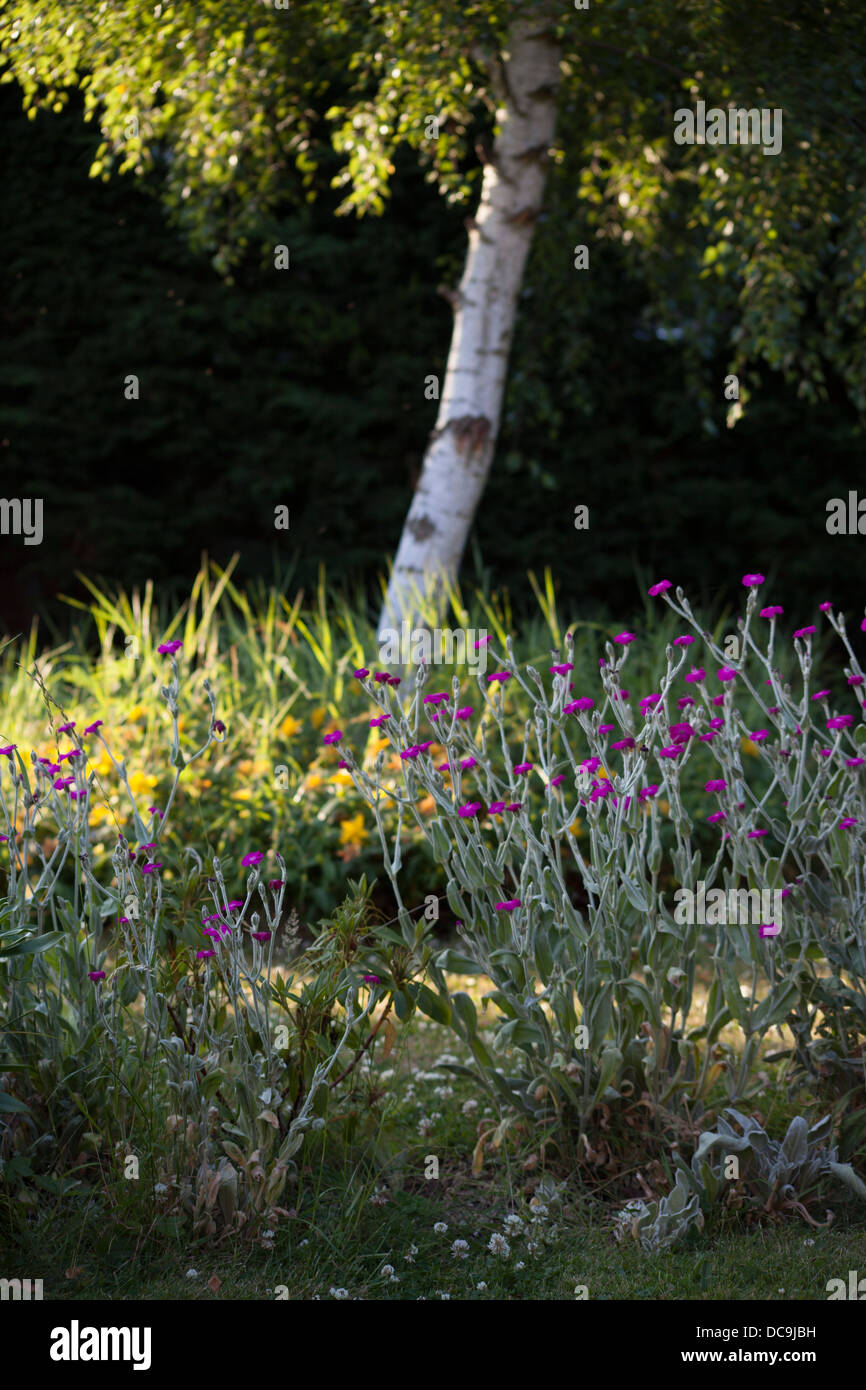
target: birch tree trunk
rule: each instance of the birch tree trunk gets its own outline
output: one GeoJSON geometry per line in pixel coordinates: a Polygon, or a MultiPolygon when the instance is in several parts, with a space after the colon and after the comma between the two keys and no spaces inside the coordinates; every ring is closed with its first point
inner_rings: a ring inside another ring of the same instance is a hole
{"type": "Polygon", "coordinates": [[[433,599],[437,612],[441,611],[444,581],[456,578],[471,525],[493,461],[519,292],[538,214],[541,210],[548,152],[556,127],[556,92],[560,77],[560,48],[543,19],[517,21],[511,31],[498,82],[497,134],[490,163],[485,165],[480,204],[470,231],[466,266],[454,301],[455,321],[436,425],[429,439],[422,470],[401,537],[379,624],[379,634],[419,618],[416,589],[433,599]]]}

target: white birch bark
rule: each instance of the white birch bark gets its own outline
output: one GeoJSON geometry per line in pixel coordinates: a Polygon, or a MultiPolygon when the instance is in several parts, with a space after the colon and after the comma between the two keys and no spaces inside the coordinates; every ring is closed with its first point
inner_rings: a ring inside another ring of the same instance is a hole
{"type": "Polygon", "coordinates": [[[560,49],[543,20],[522,20],[513,25],[502,65],[497,122],[499,128],[490,163],[485,166],[480,203],[471,229],[464,273],[454,300],[455,321],[436,425],[428,443],[421,474],[403,530],[379,624],[380,635],[408,620],[412,626],[421,615],[413,595],[418,589],[434,600],[436,612],[441,612],[444,581],[456,579],[466,542],[493,461],[519,293],[537,214],[541,211],[547,156],[556,127],[556,89],[560,79],[560,49]]]}

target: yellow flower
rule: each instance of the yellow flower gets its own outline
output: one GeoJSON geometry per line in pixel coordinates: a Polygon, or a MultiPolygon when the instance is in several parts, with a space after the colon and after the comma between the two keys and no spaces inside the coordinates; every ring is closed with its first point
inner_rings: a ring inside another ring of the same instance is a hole
{"type": "Polygon", "coordinates": [[[235,791],[231,795],[231,799],[236,800],[243,801],[251,799],[253,794],[249,788],[242,788],[235,791]]]}
{"type": "Polygon", "coordinates": [[[670,812],[670,803],[665,799],[660,799],[657,804],[664,815],[668,815],[670,812]]]}
{"type": "Polygon", "coordinates": [[[585,832],[581,824],[580,818],[577,818],[568,828],[569,832],[575,837],[579,837],[585,834],[585,832]]]}
{"type": "Polygon", "coordinates": [[[349,787],[354,785],[352,777],[348,771],[341,769],[336,772],[329,780],[332,785],[343,787],[349,787]]]}
{"type": "Polygon", "coordinates": [[[249,775],[253,770],[254,764],[252,759],[247,758],[240,761],[237,765],[237,771],[243,776],[249,775]]]}
{"type": "Polygon", "coordinates": [[[141,772],[134,772],[128,779],[131,792],[136,794],[151,790],[158,785],[158,780],[155,776],[141,772]]]}
{"type": "Polygon", "coordinates": [[[288,714],[279,727],[279,732],[282,736],[287,738],[291,737],[300,731],[303,726],[303,722],[288,714]]]}
{"type": "Polygon", "coordinates": [[[742,736],[740,741],[742,752],[750,756],[757,757],[758,755],[758,749],[756,744],[750,739],[744,736],[742,736]]]}
{"type": "Polygon", "coordinates": [[[388,738],[379,736],[371,738],[368,746],[368,750],[371,757],[375,758],[380,751],[390,746],[388,738]]]}
{"type": "Polygon", "coordinates": [[[321,707],[313,710],[311,717],[312,722],[315,729],[319,729],[326,718],[328,713],[326,709],[321,707]]]}
{"type": "Polygon", "coordinates": [[[600,767],[597,772],[597,775],[601,778],[609,779],[610,775],[604,767],[600,767]]]}
{"type": "Polygon", "coordinates": [[[144,706],[140,704],[137,704],[127,713],[126,718],[128,722],[133,722],[141,719],[146,712],[144,706]]]}
{"type": "Polygon", "coordinates": [[[364,827],[362,812],[353,818],[344,820],[339,823],[341,830],[340,845],[353,844],[361,844],[369,837],[369,833],[364,827]]]}
{"type": "Polygon", "coordinates": [[[89,815],[88,820],[91,827],[97,827],[105,821],[112,820],[112,812],[104,805],[94,806],[89,815]]]}
{"type": "Polygon", "coordinates": [[[307,789],[315,789],[320,785],[323,779],[321,775],[317,773],[311,773],[306,780],[306,785],[307,789]]]}
{"type": "Polygon", "coordinates": [[[106,751],[103,749],[96,761],[91,760],[87,762],[86,773],[89,774],[92,770],[100,777],[106,776],[113,770],[113,765],[106,751]]]}

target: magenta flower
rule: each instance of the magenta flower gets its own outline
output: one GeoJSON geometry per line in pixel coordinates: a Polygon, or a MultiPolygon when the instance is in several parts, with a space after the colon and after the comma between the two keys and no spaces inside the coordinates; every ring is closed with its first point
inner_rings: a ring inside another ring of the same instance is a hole
{"type": "Polygon", "coordinates": [[[780,934],[781,928],[779,924],[773,923],[762,923],[759,927],[759,936],[763,938],[770,937],[774,937],[780,934]]]}
{"type": "Polygon", "coordinates": [[[849,715],[840,715],[827,720],[826,727],[830,730],[836,730],[848,727],[853,724],[853,716],[849,715]]]}
{"type": "Polygon", "coordinates": [[[699,741],[703,741],[708,742],[713,740],[717,735],[717,730],[709,730],[709,731],[699,735],[699,741]]]}
{"type": "Polygon", "coordinates": [[[162,820],[164,817],[164,813],[155,806],[148,807],[150,814],[158,816],[162,820]]]}
{"type": "Polygon", "coordinates": [[[816,633],[816,627],[812,625],[795,630],[793,637],[795,638],[804,638],[812,635],[816,633]]]}
{"type": "Polygon", "coordinates": [[[527,762],[515,765],[513,770],[517,774],[522,774],[531,771],[533,767],[532,763],[527,762]]]}
{"type": "Polygon", "coordinates": [[[563,707],[563,713],[571,713],[577,711],[588,710],[594,707],[594,701],[588,697],[581,697],[571,702],[563,707]]]}
{"type": "Polygon", "coordinates": [[[854,674],[849,676],[847,682],[851,686],[859,686],[863,684],[864,678],[861,674],[854,674]]]}
{"type": "Polygon", "coordinates": [[[724,811],[718,811],[707,816],[707,821],[711,823],[719,822],[728,818],[724,811]]]}
{"type": "Polygon", "coordinates": [[[400,752],[400,758],[403,760],[414,760],[420,755],[421,751],[420,747],[418,745],[414,745],[409,748],[400,752]]]}
{"type": "Polygon", "coordinates": [[[686,646],[692,644],[695,640],[693,636],[688,634],[679,636],[673,640],[673,646],[686,646]]]}
{"type": "Polygon", "coordinates": [[[549,670],[552,674],[560,675],[564,675],[569,671],[574,669],[573,664],[569,663],[560,663],[550,667],[549,670]]]}
{"type": "Polygon", "coordinates": [[[75,722],[73,721],[58,727],[57,734],[68,733],[75,729],[75,722]]]}
{"type": "Polygon", "coordinates": [[[90,980],[95,982],[103,980],[106,978],[106,971],[88,971],[88,977],[90,980]]]}
{"type": "Polygon", "coordinates": [[[618,644],[623,645],[627,645],[636,640],[637,635],[630,632],[623,632],[614,636],[613,641],[618,644]]]}
{"type": "Polygon", "coordinates": [[[496,904],[496,910],[505,911],[512,911],[522,905],[521,899],[513,899],[502,902],[496,904]]]}
{"type": "Polygon", "coordinates": [[[706,671],[702,668],[693,668],[692,671],[685,676],[685,681],[688,683],[697,683],[703,681],[706,676],[706,671]]]}
{"type": "Polygon", "coordinates": [[[267,930],[263,931],[259,931],[251,932],[251,938],[259,942],[263,942],[269,940],[271,937],[271,932],[267,930]]]}
{"type": "Polygon", "coordinates": [[[684,696],[677,699],[677,705],[680,710],[695,705],[695,701],[692,697],[684,696]]]}
{"type": "Polygon", "coordinates": [[[768,713],[772,715],[777,715],[780,711],[780,707],[770,706],[768,709],[768,713]]]}
{"type": "Polygon", "coordinates": [[[387,684],[392,687],[398,687],[401,683],[402,678],[393,675],[389,675],[387,680],[387,684]]]}
{"type": "Polygon", "coordinates": [[[551,787],[556,786],[560,784],[565,781],[565,774],[561,774],[551,779],[549,784],[551,787]]]}
{"type": "Polygon", "coordinates": [[[710,792],[719,792],[725,790],[728,784],[723,780],[719,779],[714,779],[705,783],[705,791],[710,792]]]}
{"type": "Polygon", "coordinates": [[[450,771],[450,764],[446,761],[442,764],[437,766],[436,770],[443,773],[450,771]]]}
{"type": "Polygon", "coordinates": [[[735,669],[730,667],[721,667],[717,673],[717,679],[723,682],[731,681],[736,679],[737,673],[735,669]]]}
{"type": "Polygon", "coordinates": [[[591,758],[584,760],[581,765],[586,768],[589,773],[595,773],[601,765],[601,760],[596,757],[591,757],[591,758]]]}
{"type": "Polygon", "coordinates": [[[162,868],[162,863],[157,861],[142,865],[142,874],[151,874],[162,868]]]}
{"type": "Polygon", "coordinates": [[[468,757],[461,760],[460,767],[462,771],[466,771],[477,765],[477,760],[473,757],[468,757]]]}
{"type": "Polygon", "coordinates": [[[723,705],[724,701],[724,693],[716,696],[712,697],[711,703],[715,706],[723,705]]]}
{"type": "Polygon", "coordinates": [[[760,610],[760,616],[769,619],[771,619],[781,615],[784,613],[784,607],[777,605],[771,605],[760,610]]]}
{"type": "Polygon", "coordinates": [[[819,605],[820,611],[824,612],[828,612],[832,610],[833,604],[830,602],[824,602],[819,605]]]}
{"type": "Polygon", "coordinates": [[[765,582],[765,577],[757,573],[750,573],[743,576],[742,583],[744,587],[756,587],[765,582]]]}
{"type": "Polygon", "coordinates": [[[222,720],[216,719],[212,725],[212,732],[221,735],[226,733],[226,725],[222,720]]]}
{"type": "Polygon", "coordinates": [[[243,907],[243,900],[231,900],[227,905],[227,910],[232,910],[237,909],[243,907]]]}
{"type": "Polygon", "coordinates": [[[666,590],[672,587],[671,582],[667,580],[662,580],[652,585],[648,590],[648,594],[653,597],[657,596],[666,590]]]}
{"type": "Polygon", "coordinates": [[[257,851],[247,853],[242,859],[241,866],[244,867],[255,866],[262,862],[265,856],[263,852],[257,851]]]}
{"type": "Polygon", "coordinates": [[[391,718],[391,714],[385,714],[369,720],[369,727],[374,728],[380,727],[383,723],[391,718]]]}
{"type": "Polygon", "coordinates": [[[182,640],[175,640],[170,642],[159,645],[157,649],[159,654],[164,654],[173,655],[182,648],[183,644],[182,640]]]}
{"type": "Polygon", "coordinates": [[[482,637],[474,642],[474,649],[478,650],[482,645],[487,645],[491,640],[490,635],[482,637]]]}
{"type": "Polygon", "coordinates": [[[850,828],[858,823],[856,818],[850,817],[844,817],[839,824],[839,828],[850,828]]]}
{"type": "Polygon", "coordinates": [[[456,711],[456,717],[462,720],[468,720],[473,715],[474,711],[472,707],[464,707],[456,711]]]}
{"type": "Polygon", "coordinates": [[[458,808],[458,813],[461,818],[472,818],[482,811],[482,804],[478,802],[469,802],[458,808]]]}
{"type": "Polygon", "coordinates": [[[853,767],[863,765],[866,760],[859,757],[854,757],[846,759],[846,766],[853,767]]]}
{"type": "Polygon", "coordinates": [[[652,784],[638,791],[638,799],[641,800],[654,796],[658,793],[659,789],[658,784],[652,784]]]}
{"type": "Polygon", "coordinates": [[[421,744],[417,745],[419,752],[426,752],[432,745],[432,739],[421,744]]]}
{"type": "Polygon", "coordinates": [[[611,749],[618,751],[624,749],[631,749],[635,747],[635,739],[630,737],[626,738],[626,739],[615,742],[610,745],[611,749]]]}
{"type": "Polygon", "coordinates": [[[211,927],[203,927],[203,933],[217,940],[221,939],[221,934],[219,930],[211,927]]]}
{"type": "Polygon", "coordinates": [[[363,982],[369,984],[380,984],[380,977],[374,974],[365,974],[363,977],[363,982]]]}
{"type": "Polygon", "coordinates": [[[810,698],[814,701],[828,696],[832,693],[828,690],[823,690],[813,694],[810,698]]]}
{"type": "Polygon", "coordinates": [[[612,697],[614,700],[618,699],[625,700],[629,698],[630,692],[623,688],[622,690],[613,692],[612,697]]]}
{"type": "Polygon", "coordinates": [[[336,729],[327,734],[323,738],[323,743],[327,745],[333,745],[338,743],[343,738],[342,731],[336,729]]]}
{"type": "Polygon", "coordinates": [[[389,677],[389,673],[382,671],[378,671],[374,673],[374,682],[379,683],[388,683],[389,677]]]}
{"type": "Polygon", "coordinates": [[[667,747],[660,749],[658,755],[660,757],[671,759],[678,757],[682,751],[682,745],[672,745],[667,747]]]}
{"type": "Polygon", "coordinates": [[[273,890],[277,890],[285,886],[283,880],[270,880],[268,886],[273,890]]]}
{"type": "Polygon", "coordinates": [[[661,701],[661,695],[658,693],[651,693],[640,700],[641,711],[645,714],[645,709],[648,708],[654,707],[661,701]]]}
{"type": "Polygon", "coordinates": [[[819,755],[826,758],[832,756],[832,749],[820,749],[818,751],[819,755]]]}
{"type": "Polygon", "coordinates": [[[860,630],[862,631],[866,631],[866,618],[865,618],[861,621],[860,630]]]}
{"type": "Polygon", "coordinates": [[[368,669],[361,667],[353,672],[354,678],[361,680],[369,676],[370,673],[368,669]]]}
{"type": "Polygon", "coordinates": [[[196,958],[203,959],[213,958],[215,956],[215,952],[211,949],[199,950],[196,953],[196,958]]]}
{"type": "Polygon", "coordinates": [[[425,695],[423,698],[423,704],[439,704],[445,702],[450,698],[448,694],[444,692],[441,692],[436,694],[425,695]]]}
{"type": "Polygon", "coordinates": [[[506,809],[510,812],[516,812],[521,809],[522,803],[518,802],[513,803],[508,803],[506,809]]]}
{"type": "Polygon", "coordinates": [[[766,836],[769,832],[765,829],[752,829],[747,834],[747,838],[758,838],[766,836]]]}
{"type": "Polygon", "coordinates": [[[98,728],[103,725],[103,721],[100,719],[87,726],[84,731],[85,735],[90,734],[95,734],[98,728]]]}
{"type": "Polygon", "coordinates": [[[499,672],[487,676],[489,684],[491,682],[504,682],[511,678],[512,672],[499,672]]]}
{"type": "Polygon", "coordinates": [[[490,814],[501,814],[505,809],[505,803],[502,801],[497,801],[490,804],[489,808],[490,814]]]}
{"type": "Polygon", "coordinates": [[[759,730],[751,733],[748,737],[754,742],[758,743],[767,739],[769,735],[767,730],[759,730]]]}
{"type": "Polygon", "coordinates": [[[681,723],[675,723],[670,725],[669,732],[673,743],[683,743],[687,742],[689,738],[694,736],[696,731],[692,725],[686,722],[681,723]]]}

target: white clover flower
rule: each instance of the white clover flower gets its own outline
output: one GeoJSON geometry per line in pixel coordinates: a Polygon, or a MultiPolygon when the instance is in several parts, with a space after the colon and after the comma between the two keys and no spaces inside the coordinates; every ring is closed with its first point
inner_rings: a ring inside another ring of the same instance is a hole
{"type": "Polygon", "coordinates": [[[310,1127],[312,1131],[318,1131],[325,1127],[325,1121],[323,1117],[318,1117],[312,1120],[310,1127]]]}
{"type": "Polygon", "coordinates": [[[195,1278],[199,1277],[198,1271],[192,1268],[186,1271],[186,1278],[195,1278]]]}
{"type": "Polygon", "coordinates": [[[379,1080],[383,1082],[391,1081],[395,1073],[393,1068],[389,1068],[379,1072],[379,1080]]]}
{"type": "Polygon", "coordinates": [[[443,1291],[439,1291],[439,1295],[441,1300],[446,1301],[450,1300],[452,1294],[443,1291]]]}
{"type": "Polygon", "coordinates": [[[529,1203],[530,1207],[534,1214],[534,1219],[539,1222],[545,1221],[549,1213],[548,1207],[537,1198],[533,1197],[529,1203]]]}
{"type": "Polygon", "coordinates": [[[476,1286],[476,1291],[487,1291],[487,1285],[485,1281],[480,1281],[476,1286]]]}
{"type": "Polygon", "coordinates": [[[158,1196],[164,1195],[168,1190],[167,1185],[161,1182],[154,1183],[153,1190],[154,1194],[158,1196]]]}
{"type": "Polygon", "coordinates": [[[400,1282],[400,1278],[396,1274],[392,1274],[389,1278],[389,1283],[396,1283],[400,1282]]]}
{"type": "Polygon", "coordinates": [[[434,1093],[438,1099],[443,1100],[450,1099],[454,1094],[453,1086],[448,1085],[442,1085],[434,1088],[434,1093]]]}
{"type": "Polygon", "coordinates": [[[447,1233],[448,1227],[447,1223],[439,1221],[433,1224],[433,1231],[438,1234],[443,1234],[447,1233]]]}
{"type": "Polygon", "coordinates": [[[380,1274],[385,1277],[389,1277],[395,1274],[394,1267],[390,1264],[384,1264],[381,1269],[380,1274]]]}
{"type": "Polygon", "coordinates": [[[305,1238],[299,1242],[299,1249],[309,1245],[309,1239],[305,1238]]]}
{"type": "Polygon", "coordinates": [[[452,1254],[455,1258],[459,1258],[463,1259],[467,1258],[469,1251],[469,1247],[468,1242],[462,1239],[457,1239],[452,1243],[451,1250],[452,1254]]]}
{"type": "Polygon", "coordinates": [[[803,1243],[805,1247],[811,1247],[815,1245],[814,1239],[810,1238],[806,1238],[803,1243]]]}
{"type": "Polygon", "coordinates": [[[519,1261],[514,1266],[515,1270],[520,1270],[526,1267],[524,1261],[519,1261]]]}
{"type": "Polygon", "coordinates": [[[468,1099],[462,1103],[461,1110],[464,1116],[468,1116],[474,1113],[474,1112],[478,1107],[478,1101],[475,1099],[468,1099]]]}
{"type": "Polygon", "coordinates": [[[404,1257],[404,1260],[411,1263],[414,1263],[415,1257],[418,1253],[418,1247],[411,1243],[409,1251],[404,1257]]]}
{"type": "Polygon", "coordinates": [[[420,1137],[425,1138],[430,1134],[433,1128],[433,1118],[425,1115],[421,1117],[417,1126],[420,1137]]]}
{"type": "Polygon", "coordinates": [[[508,1213],[504,1218],[504,1224],[512,1234],[519,1234],[524,1230],[525,1224],[521,1217],[515,1213],[508,1213]]]}
{"type": "Polygon", "coordinates": [[[348,1291],[344,1288],[339,1288],[331,1287],[329,1291],[332,1297],[337,1300],[345,1300],[349,1298],[348,1291]]]}
{"type": "Polygon", "coordinates": [[[455,1056],[449,1053],[445,1053],[438,1058],[437,1065],[441,1066],[452,1065],[459,1065],[459,1059],[455,1056]]]}
{"type": "Polygon", "coordinates": [[[500,1256],[507,1259],[511,1253],[509,1243],[500,1233],[492,1233],[487,1247],[492,1254],[500,1256]]]}

